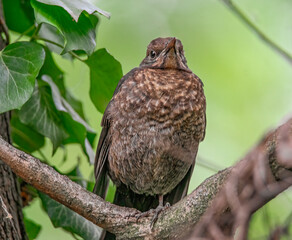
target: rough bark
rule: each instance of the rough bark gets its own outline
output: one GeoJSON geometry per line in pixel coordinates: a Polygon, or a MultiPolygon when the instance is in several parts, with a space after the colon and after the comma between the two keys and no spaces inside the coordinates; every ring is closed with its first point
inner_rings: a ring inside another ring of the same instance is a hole
{"type": "Polygon", "coordinates": [[[217,240],[222,239],[229,240],[233,239],[236,233],[236,239],[241,240],[247,239],[250,220],[253,213],[279,194],[292,185],[292,121],[291,119],[276,130],[271,132],[264,137],[260,143],[247,154],[245,158],[240,161],[231,171],[230,176],[220,192],[216,197],[212,205],[207,211],[196,226],[194,231],[189,239],[212,239],[217,240]]]}
{"type": "MultiPolygon", "coordinates": [[[[250,152],[247,156],[234,166],[226,169],[212,176],[203,182],[196,190],[176,204],[161,213],[153,229],[149,228],[152,216],[143,217],[137,221],[135,216],[140,212],[134,209],[120,207],[106,202],[98,196],[87,191],[79,185],[73,182],[67,177],[59,174],[52,168],[42,163],[37,159],[17,149],[10,145],[2,139],[0,139],[0,156],[13,170],[18,175],[33,186],[86,218],[96,224],[117,235],[119,239],[174,239],[186,232],[196,224],[209,207],[219,191],[226,183],[233,169],[241,169],[256,157],[261,155],[257,151],[266,151],[268,157],[261,159],[269,168],[274,177],[274,181],[278,181],[291,175],[292,144],[282,140],[287,138],[287,134],[292,140],[292,119],[290,119],[285,124],[267,135],[262,142],[250,152]],[[283,127],[286,131],[280,131],[283,127]],[[261,146],[267,147],[263,150],[261,146]]],[[[284,191],[292,182],[290,182],[280,189],[284,191]]],[[[216,215],[226,214],[222,209],[216,215]]],[[[281,192],[276,191],[273,196],[274,197],[281,192]]],[[[262,171],[260,168],[255,168],[254,171],[262,171]]],[[[262,176],[260,172],[257,175],[262,176]]],[[[260,207],[260,204],[254,211],[260,207]]]]}
{"type": "MultiPolygon", "coordinates": [[[[11,240],[23,239],[27,239],[26,233],[24,228],[22,212],[22,205],[17,177],[11,170],[11,168],[1,161],[1,156],[0,158],[0,239],[11,240]]],[[[0,50],[4,48],[8,44],[9,38],[3,14],[2,1],[0,0],[0,50]]],[[[8,112],[6,113],[0,114],[0,134],[7,142],[11,143],[10,138],[9,126],[10,118],[10,113],[8,112]]]]}
{"type": "MultiPolygon", "coordinates": [[[[0,239],[11,240],[23,239],[27,239],[25,230],[24,228],[22,210],[22,205],[17,177],[11,170],[11,168],[1,161],[2,158],[0,157],[0,220],[0,239]]],[[[0,114],[0,134],[5,140],[10,141],[9,134],[9,122],[10,118],[9,113],[0,114]]]]}

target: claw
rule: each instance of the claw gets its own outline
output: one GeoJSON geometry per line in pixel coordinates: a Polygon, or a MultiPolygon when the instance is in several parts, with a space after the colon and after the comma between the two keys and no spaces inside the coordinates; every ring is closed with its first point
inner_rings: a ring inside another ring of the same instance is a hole
{"type": "Polygon", "coordinates": [[[170,207],[170,204],[168,203],[166,203],[165,206],[160,206],[160,205],[155,209],[154,210],[155,213],[151,221],[150,225],[150,229],[153,229],[154,225],[156,222],[158,218],[158,216],[161,212],[170,207]]]}
{"type": "Polygon", "coordinates": [[[135,215],[135,216],[137,220],[137,222],[140,218],[149,216],[150,215],[155,211],[155,209],[151,209],[145,212],[143,212],[139,214],[135,215]]]}
{"type": "Polygon", "coordinates": [[[154,215],[150,223],[150,229],[153,229],[154,225],[156,222],[158,218],[158,215],[164,210],[170,207],[170,204],[167,202],[163,207],[163,197],[161,194],[159,197],[159,204],[156,209],[151,209],[145,212],[140,213],[140,214],[134,216],[137,218],[137,222],[141,217],[146,217],[153,214],[154,212],[154,215]]]}

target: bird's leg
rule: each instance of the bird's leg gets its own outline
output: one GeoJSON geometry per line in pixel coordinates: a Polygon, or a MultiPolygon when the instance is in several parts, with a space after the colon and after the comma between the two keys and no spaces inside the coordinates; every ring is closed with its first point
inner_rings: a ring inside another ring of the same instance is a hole
{"type": "Polygon", "coordinates": [[[152,229],[154,225],[158,218],[158,216],[160,213],[161,212],[165,209],[171,206],[169,205],[171,204],[167,203],[164,206],[163,203],[163,195],[159,195],[159,204],[155,209],[151,209],[138,215],[137,218],[137,220],[142,217],[144,217],[148,216],[153,213],[154,213],[154,217],[153,215],[150,225],[151,230],[152,229]]]}
{"type": "Polygon", "coordinates": [[[159,204],[155,210],[154,208],[154,213],[155,213],[151,221],[150,228],[152,229],[154,225],[158,218],[158,216],[162,210],[163,211],[165,209],[166,209],[171,206],[169,205],[171,204],[167,203],[164,206],[163,203],[163,195],[159,195],[159,204]]]}
{"type": "Polygon", "coordinates": [[[163,195],[159,195],[159,203],[158,207],[163,207],[163,195]]]}

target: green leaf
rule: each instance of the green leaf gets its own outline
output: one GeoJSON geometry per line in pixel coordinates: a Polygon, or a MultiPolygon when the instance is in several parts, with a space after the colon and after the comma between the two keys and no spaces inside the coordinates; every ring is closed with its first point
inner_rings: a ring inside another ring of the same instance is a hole
{"type": "Polygon", "coordinates": [[[14,109],[19,109],[30,97],[33,91],[35,83],[35,79],[44,61],[45,53],[42,47],[38,44],[31,42],[19,42],[8,45],[0,54],[0,71],[1,75],[0,82],[0,113],[8,111],[14,109]]]}
{"type": "Polygon", "coordinates": [[[84,120],[84,117],[85,119],[83,110],[82,103],[73,96],[65,86],[63,76],[64,78],[64,74],[62,70],[56,64],[53,58],[51,51],[46,47],[44,47],[46,53],[46,57],[43,65],[39,73],[39,77],[46,75],[50,76],[53,81],[57,86],[61,94],[73,108],[84,120]]]}
{"type": "Polygon", "coordinates": [[[123,75],[121,65],[113,56],[108,53],[106,49],[100,49],[94,53],[84,62],[89,66],[90,70],[90,95],[91,99],[98,111],[103,113],[107,105],[110,100],[119,81],[123,75]]]}
{"type": "Polygon", "coordinates": [[[91,146],[95,145],[93,144],[96,136],[96,132],[95,134],[88,132],[87,133],[87,138],[91,146]]]}
{"type": "Polygon", "coordinates": [[[86,189],[91,192],[93,191],[95,184],[95,176],[94,171],[92,171],[89,176],[89,181],[87,183],[86,189]]]}
{"type": "Polygon", "coordinates": [[[64,74],[62,70],[57,66],[50,51],[47,47],[44,47],[44,48],[46,55],[44,63],[40,71],[39,72],[39,76],[46,75],[50,76],[54,81],[57,85],[59,89],[60,89],[62,93],[65,93],[65,88],[63,80],[64,74]]]}
{"type": "Polygon", "coordinates": [[[66,91],[64,95],[62,93],[62,95],[72,107],[78,114],[81,118],[85,119],[83,108],[82,102],[78,100],[66,89],[66,91]]]}
{"type": "Polygon", "coordinates": [[[26,34],[31,35],[35,28],[34,25],[34,13],[29,0],[3,0],[3,6],[6,24],[10,30],[20,33],[22,33],[31,28],[31,30],[26,34]]]}
{"type": "Polygon", "coordinates": [[[114,202],[114,198],[116,190],[116,186],[114,185],[112,181],[110,181],[109,184],[107,192],[106,198],[105,200],[112,203],[114,202]]]}
{"type": "Polygon", "coordinates": [[[85,153],[88,157],[91,163],[94,164],[94,153],[92,148],[87,139],[87,132],[94,133],[94,131],[77,113],[66,100],[62,97],[58,88],[54,83],[49,76],[43,76],[42,78],[45,82],[49,84],[52,90],[52,95],[54,103],[58,111],[60,111],[63,125],[67,132],[71,136],[64,142],[68,143],[72,142],[76,142],[80,143],[85,153]]]}
{"type": "MultiPolygon", "coordinates": [[[[96,26],[98,21],[96,16],[90,15],[85,11],[82,10],[77,21],[62,7],[54,5],[47,5],[52,1],[42,1],[48,3],[46,4],[42,3],[36,0],[31,0],[31,3],[34,9],[35,13],[35,17],[38,24],[42,23],[46,23],[51,25],[56,28],[55,33],[51,30],[47,32],[47,31],[40,32],[40,35],[45,38],[55,41],[57,40],[59,45],[61,40],[60,35],[64,36],[64,42],[60,43],[64,48],[61,54],[74,50],[82,50],[89,55],[93,52],[96,44],[95,41],[96,36],[95,31],[96,26]],[[56,37],[54,40],[54,33],[56,37]],[[91,19],[94,18],[95,20],[91,19]]],[[[61,6],[63,1],[57,1],[61,6]]]]}
{"type": "Polygon", "coordinates": [[[27,126],[45,136],[50,138],[53,144],[53,151],[54,153],[59,145],[70,143],[79,143],[92,164],[94,161],[94,152],[91,145],[88,143],[87,136],[88,136],[91,142],[96,135],[94,131],[74,109],[69,103],[74,103],[74,107],[84,116],[83,113],[82,104],[71,95],[64,85],[63,73],[55,63],[49,50],[46,47],[46,56],[44,64],[40,71],[39,76],[44,79],[39,81],[32,98],[24,105],[19,114],[21,122],[27,126]],[[67,102],[65,98],[70,99],[67,102]]]}
{"type": "Polygon", "coordinates": [[[95,182],[90,182],[92,181],[88,182],[87,183],[86,189],[91,192],[93,191],[95,184],[95,182]]]}
{"type": "Polygon", "coordinates": [[[85,11],[89,14],[93,14],[96,12],[100,14],[106,16],[104,17],[110,18],[110,13],[104,11],[93,5],[89,2],[85,0],[61,0],[63,1],[57,0],[36,0],[39,2],[43,2],[41,3],[59,6],[65,9],[74,19],[77,23],[79,17],[83,11],[85,11]]]}
{"type": "Polygon", "coordinates": [[[58,110],[61,111],[69,113],[74,121],[81,123],[86,129],[86,130],[90,132],[94,132],[94,130],[78,115],[67,101],[62,97],[60,92],[57,86],[52,80],[49,76],[44,76],[43,75],[42,80],[49,84],[52,90],[52,94],[55,105],[58,110]]]}
{"type": "MultiPolygon", "coordinates": [[[[54,26],[43,22],[40,28],[38,35],[43,38],[52,42],[54,43],[45,42],[50,51],[54,52],[58,54],[62,54],[65,44],[65,38],[63,34],[54,26]]],[[[63,56],[68,55],[66,54],[62,56],[65,57],[63,56]]]]}
{"type": "Polygon", "coordinates": [[[28,101],[21,109],[19,113],[20,120],[25,124],[30,126],[37,131],[43,135],[51,139],[53,146],[53,154],[57,148],[68,135],[65,130],[63,126],[61,117],[54,104],[52,97],[51,89],[49,85],[43,81],[39,80],[34,92],[32,96],[28,101]]]}
{"type": "Polygon", "coordinates": [[[33,240],[36,239],[41,229],[41,225],[40,225],[29,219],[25,217],[23,218],[26,232],[28,236],[29,240],[33,240]]]}
{"type": "Polygon", "coordinates": [[[99,239],[102,232],[102,229],[97,226],[83,217],[61,204],[52,199],[48,196],[40,192],[39,191],[39,195],[43,205],[55,228],[56,227],[61,227],[68,231],[72,232],[80,236],[84,239],[99,239]]]}
{"type": "Polygon", "coordinates": [[[22,123],[19,119],[18,113],[14,110],[11,120],[10,124],[11,128],[11,133],[12,139],[14,144],[16,144],[23,150],[30,153],[41,148],[44,144],[44,136],[40,134],[34,130],[29,126],[22,123]]]}

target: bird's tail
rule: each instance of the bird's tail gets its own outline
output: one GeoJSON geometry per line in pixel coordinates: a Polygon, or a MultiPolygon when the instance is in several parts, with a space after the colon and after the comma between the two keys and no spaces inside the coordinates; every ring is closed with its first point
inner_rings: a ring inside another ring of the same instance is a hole
{"type": "MultiPolygon", "coordinates": [[[[151,209],[155,209],[159,203],[158,196],[154,196],[134,193],[133,191],[123,184],[121,184],[116,190],[114,199],[113,203],[120,206],[128,207],[137,209],[142,212],[145,212],[151,209]]],[[[194,164],[188,172],[182,181],[168,194],[164,196],[164,204],[168,203],[172,205],[179,201],[185,196],[186,196],[189,183],[193,170],[194,164]]],[[[104,231],[100,239],[101,240],[112,240],[116,239],[114,234],[104,231]]]]}
{"type": "MultiPolygon", "coordinates": [[[[158,205],[158,198],[159,197],[142,194],[137,194],[133,192],[133,191],[123,184],[121,184],[116,190],[114,199],[113,203],[120,206],[128,207],[137,209],[142,212],[148,211],[150,209],[155,209],[158,205]]],[[[112,240],[116,239],[114,234],[104,231],[100,239],[101,240],[112,240]]]]}

